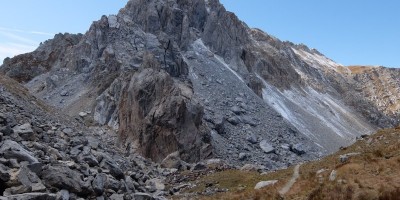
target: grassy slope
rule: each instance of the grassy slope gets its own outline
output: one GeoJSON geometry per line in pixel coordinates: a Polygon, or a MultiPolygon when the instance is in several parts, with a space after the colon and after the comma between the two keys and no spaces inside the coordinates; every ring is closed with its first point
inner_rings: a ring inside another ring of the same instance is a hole
{"type": "Polygon", "coordinates": [[[272,172],[266,175],[261,175],[256,172],[245,172],[233,170],[218,172],[201,178],[194,182],[197,186],[185,192],[191,193],[202,192],[206,190],[206,185],[222,189],[229,189],[229,192],[219,193],[213,196],[197,196],[196,199],[328,199],[337,200],[358,199],[362,200],[367,199],[400,199],[400,128],[394,129],[382,130],[375,134],[358,141],[353,145],[323,159],[303,164],[300,168],[300,177],[286,195],[282,196],[277,193],[292,176],[293,168],[272,172]],[[278,180],[278,184],[259,190],[253,189],[257,181],[278,180]],[[362,153],[359,155],[353,156],[345,163],[340,163],[339,156],[348,153],[362,153]],[[329,176],[333,169],[337,171],[337,177],[334,182],[329,180],[329,176]],[[317,176],[317,171],[324,169],[326,170],[317,176]]]}

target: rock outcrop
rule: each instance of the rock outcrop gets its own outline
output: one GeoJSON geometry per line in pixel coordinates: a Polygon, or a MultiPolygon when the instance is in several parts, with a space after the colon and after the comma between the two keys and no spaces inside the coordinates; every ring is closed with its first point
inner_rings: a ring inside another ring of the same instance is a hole
{"type": "Polygon", "coordinates": [[[131,141],[133,146],[137,145],[138,151],[147,157],[151,158],[156,161],[160,162],[169,154],[176,151],[180,151],[181,158],[187,161],[194,162],[211,155],[205,155],[201,148],[206,144],[202,141],[205,141],[209,131],[202,123],[203,116],[204,112],[202,106],[193,99],[193,92],[191,88],[184,84],[175,81],[165,72],[161,72],[150,68],[146,68],[133,75],[128,85],[123,92],[122,97],[122,101],[119,105],[119,113],[120,124],[119,128],[120,136],[123,141],[131,141]]]}

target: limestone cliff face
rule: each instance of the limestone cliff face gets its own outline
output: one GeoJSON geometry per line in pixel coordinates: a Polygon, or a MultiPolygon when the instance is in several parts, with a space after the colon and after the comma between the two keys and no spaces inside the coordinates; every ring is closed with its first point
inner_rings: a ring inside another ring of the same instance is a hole
{"type": "Polygon", "coordinates": [[[257,29],[251,29],[233,14],[229,12],[216,0],[130,0],[117,15],[104,16],[93,24],[85,35],[58,35],[52,40],[47,41],[35,51],[6,60],[0,71],[21,82],[36,96],[74,116],[85,110],[99,125],[107,125],[119,131],[122,144],[129,144],[131,148],[157,161],[161,160],[171,152],[180,151],[183,158],[188,161],[194,161],[210,156],[220,157],[234,163],[263,163],[272,169],[319,156],[336,150],[355,141],[356,136],[370,133],[380,127],[389,127],[399,123],[399,93],[398,70],[381,68],[358,73],[329,59],[314,49],[288,42],[284,42],[257,29]],[[275,149],[275,154],[267,154],[255,144],[267,140],[275,149]],[[306,154],[298,155],[292,146],[304,146],[306,154]]]}

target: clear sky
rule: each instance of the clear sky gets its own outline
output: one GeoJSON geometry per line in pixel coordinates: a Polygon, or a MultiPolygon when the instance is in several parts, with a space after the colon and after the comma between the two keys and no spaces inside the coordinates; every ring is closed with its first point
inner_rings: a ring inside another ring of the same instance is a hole
{"type": "MultiPolygon", "coordinates": [[[[328,57],[344,65],[358,64],[363,65],[382,65],[390,67],[400,67],[400,0],[336,0],[332,1],[312,0],[219,0],[226,6],[227,10],[234,12],[237,16],[251,27],[257,27],[282,40],[287,40],[297,43],[303,43],[311,48],[315,48],[328,57]]],[[[0,25],[0,64],[5,57],[34,50],[41,41],[51,38],[53,34],[60,32],[83,33],[88,29],[92,21],[100,19],[101,15],[115,14],[126,4],[127,0],[10,0],[2,2],[0,25]]]]}

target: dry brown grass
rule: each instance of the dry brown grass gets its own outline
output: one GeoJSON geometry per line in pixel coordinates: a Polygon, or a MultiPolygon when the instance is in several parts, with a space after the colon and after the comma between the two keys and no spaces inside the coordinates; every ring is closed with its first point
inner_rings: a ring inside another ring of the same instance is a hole
{"type": "Polygon", "coordinates": [[[365,72],[375,67],[371,66],[348,66],[348,69],[350,69],[351,73],[356,74],[360,74],[365,72]]]}
{"type": "Polygon", "coordinates": [[[280,197],[278,192],[290,178],[293,172],[293,168],[270,173],[262,176],[255,172],[244,172],[232,170],[215,173],[197,180],[198,185],[189,192],[200,192],[205,190],[205,183],[212,181],[220,188],[229,189],[229,192],[223,193],[208,197],[202,196],[197,196],[196,199],[305,199],[316,200],[320,199],[345,200],[365,200],[372,199],[387,200],[400,199],[400,129],[389,129],[383,130],[363,140],[357,142],[353,145],[321,160],[307,163],[302,165],[300,169],[300,177],[288,193],[284,197],[280,197]],[[278,180],[278,183],[273,186],[258,190],[254,190],[253,188],[257,182],[263,180],[278,180]],[[346,153],[357,152],[362,154],[350,158],[347,163],[341,163],[338,156],[346,153]],[[337,177],[335,181],[329,181],[328,178],[332,170],[337,170],[337,177]],[[323,176],[321,181],[316,175],[316,172],[321,169],[327,170],[319,175],[323,176]],[[366,142],[372,138],[372,143],[366,142]]]}

